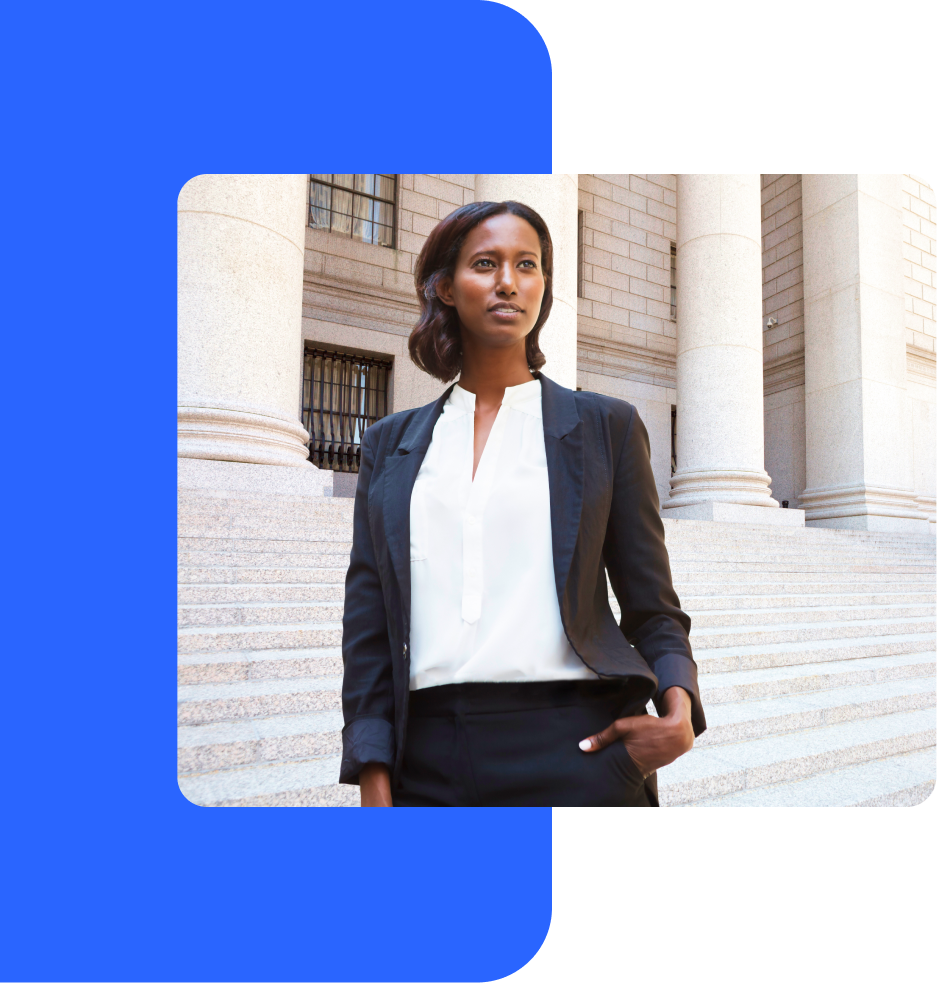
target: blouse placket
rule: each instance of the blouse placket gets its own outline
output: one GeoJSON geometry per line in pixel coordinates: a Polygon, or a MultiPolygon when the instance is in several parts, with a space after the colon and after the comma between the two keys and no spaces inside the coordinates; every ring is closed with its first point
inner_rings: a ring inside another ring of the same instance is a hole
{"type": "MultiPolygon", "coordinates": [[[[475,624],[480,618],[484,588],[483,575],[483,515],[493,487],[508,414],[510,410],[510,400],[506,399],[499,408],[471,485],[465,510],[463,514],[463,571],[462,620],[469,624],[475,624]]],[[[468,473],[471,481],[471,469],[474,462],[474,396],[473,407],[468,430],[468,473]]]]}

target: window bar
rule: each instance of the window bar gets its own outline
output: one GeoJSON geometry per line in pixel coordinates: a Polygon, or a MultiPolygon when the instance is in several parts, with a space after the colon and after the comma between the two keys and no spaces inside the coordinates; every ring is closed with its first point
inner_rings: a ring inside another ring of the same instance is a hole
{"type": "Polygon", "coordinates": [[[343,472],[347,470],[347,458],[348,418],[353,380],[354,363],[343,362],[341,366],[341,391],[339,425],[339,446],[338,469],[343,472]]]}

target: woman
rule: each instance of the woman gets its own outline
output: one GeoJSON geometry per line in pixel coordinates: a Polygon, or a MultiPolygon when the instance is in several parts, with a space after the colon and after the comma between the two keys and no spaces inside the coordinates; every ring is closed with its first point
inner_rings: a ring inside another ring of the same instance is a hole
{"type": "Polygon", "coordinates": [[[361,784],[361,805],[657,805],[656,770],[686,752],[705,726],[688,635],[690,624],[673,589],[645,428],[632,405],[610,397],[564,389],[537,371],[546,361],[537,340],[552,306],[552,241],[543,219],[527,205],[479,202],[457,209],[433,229],[419,257],[415,277],[423,316],[409,338],[410,353],[417,366],[445,382],[460,377],[434,404],[388,416],[367,430],[362,443],[343,625],[343,754],[340,782],[361,784]],[[619,627],[609,607],[606,571],[623,613],[619,627]],[[646,704],[653,697],[659,717],[647,715],[646,704]]]}

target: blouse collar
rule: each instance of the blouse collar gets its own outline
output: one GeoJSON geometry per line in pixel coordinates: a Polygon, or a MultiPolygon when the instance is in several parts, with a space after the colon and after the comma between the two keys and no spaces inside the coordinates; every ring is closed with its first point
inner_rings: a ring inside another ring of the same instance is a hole
{"type": "MultiPolygon", "coordinates": [[[[515,407],[530,400],[541,400],[541,387],[539,379],[533,379],[528,382],[512,387],[506,387],[501,406],[515,407]]],[[[456,383],[453,388],[448,401],[455,408],[474,413],[476,398],[475,394],[464,389],[456,383]]]]}

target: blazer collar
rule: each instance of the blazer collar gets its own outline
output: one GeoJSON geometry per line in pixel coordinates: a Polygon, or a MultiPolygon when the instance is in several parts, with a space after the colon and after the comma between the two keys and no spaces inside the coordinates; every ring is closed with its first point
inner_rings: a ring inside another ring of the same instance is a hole
{"type": "Polygon", "coordinates": [[[580,421],[574,394],[571,390],[561,386],[539,372],[535,372],[536,377],[540,379],[542,394],[542,408],[544,435],[561,439],[571,432],[580,421]]]}
{"type": "Polygon", "coordinates": [[[419,410],[415,418],[400,442],[395,453],[406,454],[413,452],[425,454],[431,441],[434,427],[455,384],[453,382],[434,403],[428,404],[419,410]]]}
{"type": "Polygon", "coordinates": [[[537,373],[542,385],[542,406],[545,448],[550,492],[552,541],[555,579],[557,594],[564,625],[568,625],[569,607],[566,595],[570,569],[578,538],[583,500],[584,461],[583,426],[577,410],[574,392],[537,373]]]}
{"type": "Polygon", "coordinates": [[[436,401],[421,408],[413,416],[395,451],[389,455],[385,468],[382,495],[385,537],[391,561],[400,590],[402,607],[406,623],[409,624],[411,587],[410,580],[410,499],[416,478],[432,438],[433,430],[453,387],[451,385],[436,401]]]}

